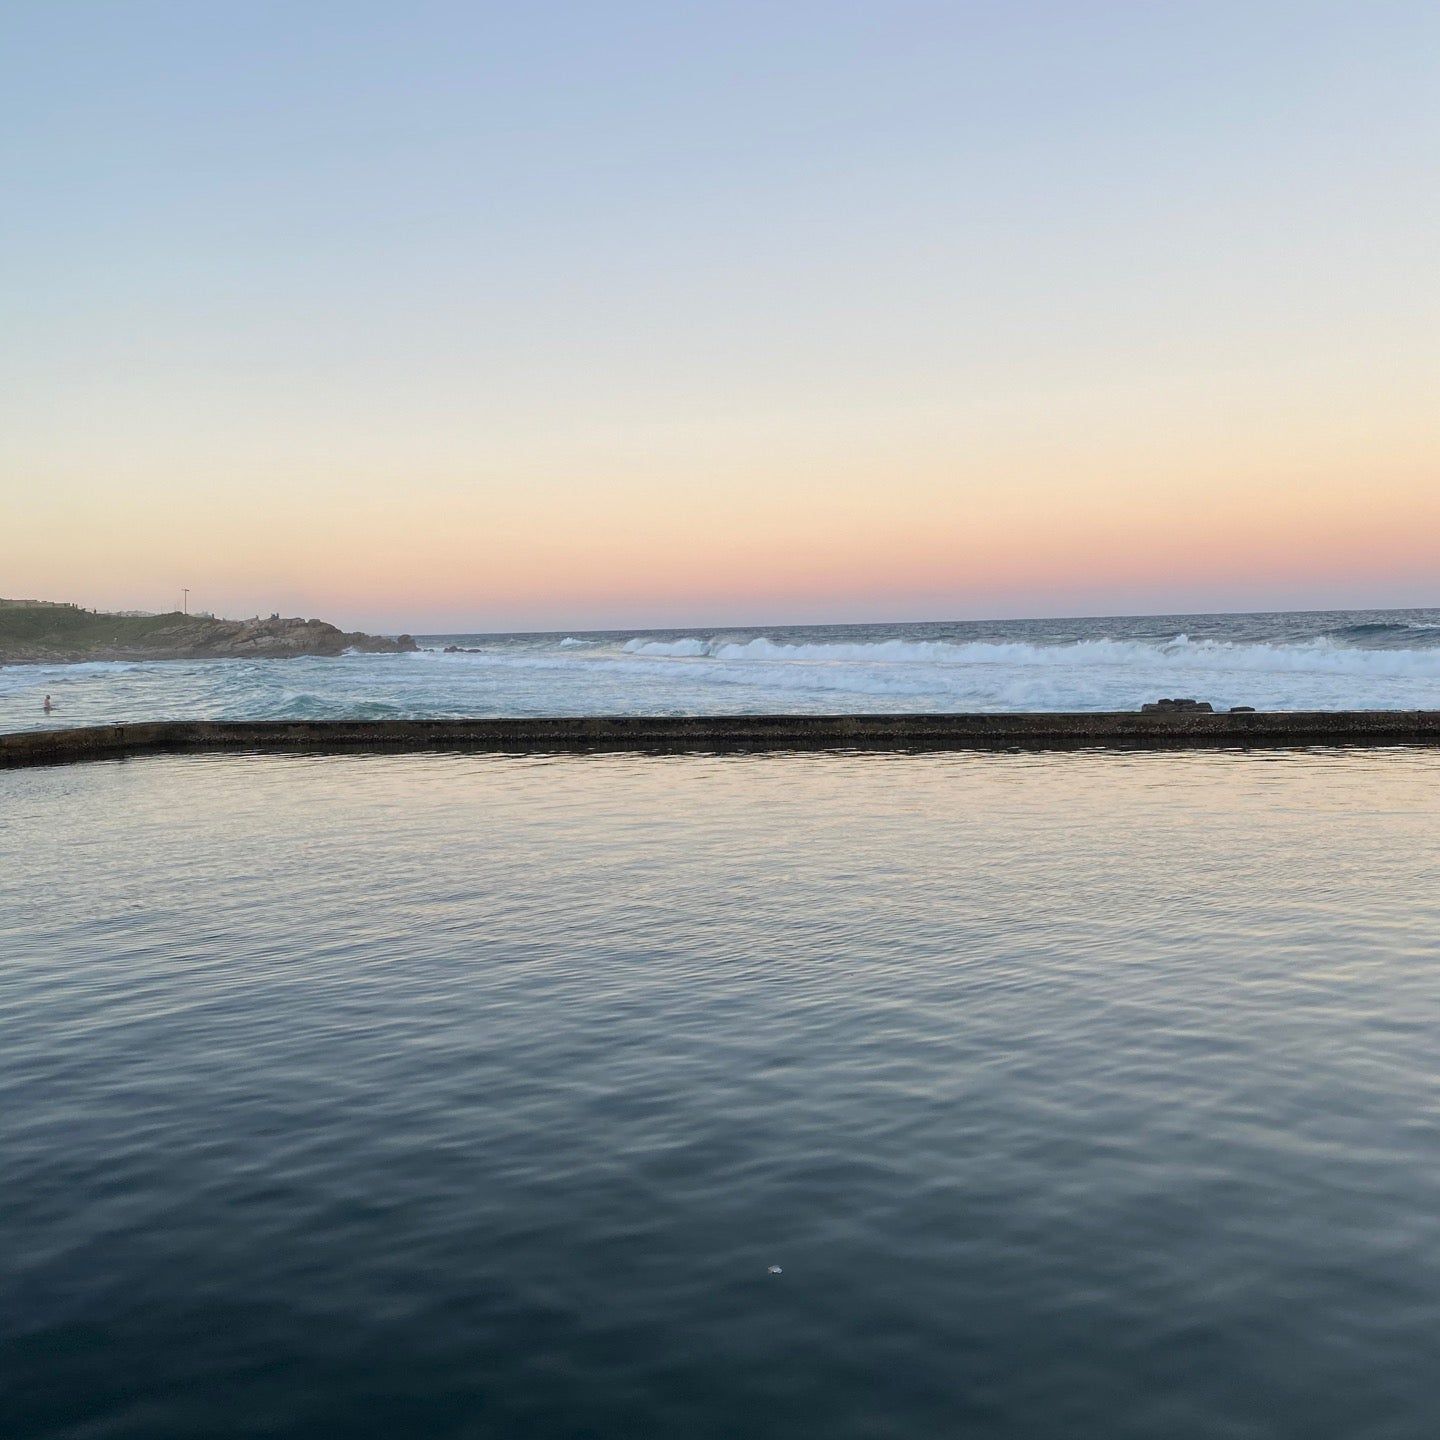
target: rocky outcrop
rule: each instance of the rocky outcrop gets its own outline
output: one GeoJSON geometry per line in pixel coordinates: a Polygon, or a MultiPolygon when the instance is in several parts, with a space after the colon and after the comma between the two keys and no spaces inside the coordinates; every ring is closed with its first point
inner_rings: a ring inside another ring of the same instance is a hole
{"type": "Polygon", "coordinates": [[[418,649],[412,636],[390,637],[343,631],[324,620],[280,617],[237,621],[176,613],[154,616],[100,614],[70,605],[0,605],[0,663],[59,663],[81,661],[157,659],[287,658],[305,656],[338,656],[350,650],[368,653],[396,653],[418,649]]]}
{"type": "Polygon", "coordinates": [[[1211,713],[1213,709],[1212,703],[1190,698],[1162,698],[1154,702],[1142,704],[1141,709],[1142,713],[1172,713],[1176,712],[1211,713]]]}
{"type": "Polygon", "coordinates": [[[243,622],[210,621],[205,632],[192,638],[182,633],[176,635],[177,642],[185,648],[190,658],[233,658],[248,657],[281,658],[297,656],[337,656],[349,650],[371,653],[392,653],[417,649],[415,641],[408,635],[393,638],[345,631],[319,619],[274,618],[243,622]]]}

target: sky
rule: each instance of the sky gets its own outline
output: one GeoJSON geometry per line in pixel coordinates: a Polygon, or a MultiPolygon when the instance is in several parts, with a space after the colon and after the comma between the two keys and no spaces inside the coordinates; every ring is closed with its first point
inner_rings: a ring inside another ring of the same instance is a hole
{"type": "Polygon", "coordinates": [[[159,610],[189,602],[221,614],[300,613],[367,628],[417,631],[597,628],[1440,604],[1440,5],[1397,0],[853,3],[843,0],[553,4],[8,0],[0,10],[0,594],[159,610]]]}

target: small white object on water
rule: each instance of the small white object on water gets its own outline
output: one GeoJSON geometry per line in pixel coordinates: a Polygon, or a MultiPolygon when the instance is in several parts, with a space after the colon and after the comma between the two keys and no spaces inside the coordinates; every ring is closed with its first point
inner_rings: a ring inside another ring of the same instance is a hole
{"type": "Polygon", "coordinates": [[[778,1275],[783,1273],[781,1265],[770,1265],[768,1268],[768,1273],[772,1275],[778,1275]]]}

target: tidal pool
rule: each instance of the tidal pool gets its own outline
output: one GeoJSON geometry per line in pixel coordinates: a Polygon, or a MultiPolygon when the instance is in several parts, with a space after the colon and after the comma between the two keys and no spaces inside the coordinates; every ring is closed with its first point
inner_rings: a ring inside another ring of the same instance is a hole
{"type": "Polygon", "coordinates": [[[0,773],[0,1431],[8,1440],[203,1437],[945,1437],[1429,1439],[1440,1425],[1440,753],[1406,750],[1237,754],[169,757],[0,773]]]}

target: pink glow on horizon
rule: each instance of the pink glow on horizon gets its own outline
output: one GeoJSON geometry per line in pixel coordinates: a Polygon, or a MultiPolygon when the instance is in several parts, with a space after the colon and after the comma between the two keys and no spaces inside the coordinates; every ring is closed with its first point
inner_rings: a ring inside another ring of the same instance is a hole
{"type": "Polygon", "coordinates": [[[190,586],[194,605],[227,614],[306,613],[369,629],[591,628],[1042,614],[1406,605],[1440,601],[1440,310],[1433,223],[1435,9],[1316,6],[1301,25],[1284,6],[1047,6],[1042,27],[1022,7],[660,7],[616,25],[601,7],[569,7],[564,26],[534,7],[306,7],[304,20],[246,6],[199,6],[184,26],[127,7],[21,6],[0,70],[19,143],[0,158],[10,213],[0,274],[0,593],[163,610],[190,586]]]}
{"type": "Polygon", "coordinates": [[[568,525],[536,508],[487,524],[488,501],[456,503],[445,525],[396,503],[301,522],[298,506],[286,531],[234,522],[222,546],[204,506],[185,535],[147,533],[139,543],[117,550],[104,517],[72,517],[66,547],[55,555],[35,547],[5,568],[7,590],[104,606],[163,609],[188,582],[198,605],[225,613],[308,612],[353,625],[412,630],[605,627],[1012,615],[1424,604],[1434,602],[1440,486],[1418,485],[1403,471],[1363,488],[1339,484],[1221,490],[1188,480],[1162,488],[1079,486],[1041,497],[991,484],[966,496],[934,486],[892,489],[885,505],[839,503],[828,509],[778,498],[756,525],[748,511],[730,525],[713,516],[698,524],[684,509],[599,507],[568,525]],[[83,568],[83,588],[67,578],[83,568]],[[157,588],[154,574],[174,577],[157,588]]]}

